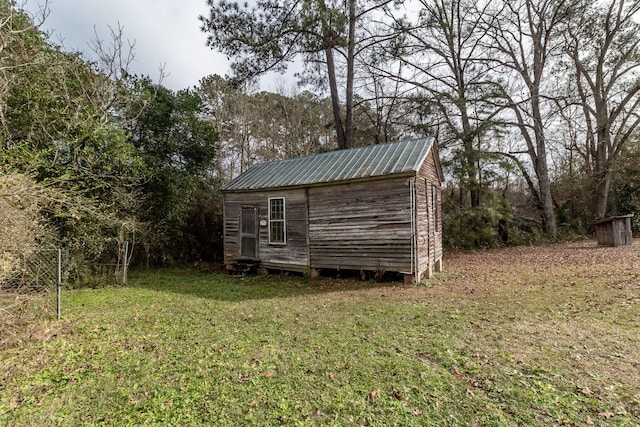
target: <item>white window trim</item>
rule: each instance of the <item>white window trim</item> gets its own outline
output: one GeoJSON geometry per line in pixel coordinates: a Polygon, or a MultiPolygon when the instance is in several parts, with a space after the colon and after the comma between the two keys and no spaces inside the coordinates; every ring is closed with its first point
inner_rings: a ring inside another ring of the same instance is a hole
{"type": "Polygon", "coordinates": [[[287,220],[286,207],[286,201],[285,197],[273,197],[268,199],[268,224],[269,244],[276,245],[287,245],[287,220]],[[272,220],[271,215],[271,200],[282,200],[283,212],[283,220],[272,220]],[[272,221],[275,222],[283,222],[283,241],[272,241],[271,225],[272,221]]]}

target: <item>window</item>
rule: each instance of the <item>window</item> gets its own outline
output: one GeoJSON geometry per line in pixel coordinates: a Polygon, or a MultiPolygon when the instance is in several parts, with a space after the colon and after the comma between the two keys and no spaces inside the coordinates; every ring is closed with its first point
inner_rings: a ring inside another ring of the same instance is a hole
{"type": "Polygon", "coordinates": [[[282,198],[269,198],[269,243],[274,244],[286,244],[286,222],[285,199],[281,197],[282,198]]]}
{"type": "Polygon", "coordinates": [[[439,230],[439,225],[440,221],[439,214],[439,207],[437,194],[437,186],[432,184],[432,198],[431,196],[433,207],[433,214],[434,228],[437,233],[439,230]]]}

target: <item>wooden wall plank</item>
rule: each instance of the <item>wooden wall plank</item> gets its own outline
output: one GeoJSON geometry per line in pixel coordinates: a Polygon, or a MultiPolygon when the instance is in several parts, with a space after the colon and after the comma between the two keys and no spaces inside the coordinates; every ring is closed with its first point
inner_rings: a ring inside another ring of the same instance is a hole
{"type": "Polygon", "coordinates": [[[436,163],[435,153],[432,149],[416,176],[416,205],[418,256],[418,268],[420,275],[427,275],[431,273],[438,262],[442,266],[442,258],[443,254],[442,241],[441,184],[436,163]],[[433,204],[431,188],[434,184],[437,189],[437,198],[436,202],[439,213],[438,222],[436,227],[433,209],[433,204]]]}
{"type": "Polygon", "coordinates": [[[357,269],[373,270],[384,269],[390,271],[407,271],[411,269],[410,210],[409,206],[410,192],[406,177],[359,183],[346,183],[323,187],[309,188],[309,227],[311,268],[326,268],[357,269]]]}

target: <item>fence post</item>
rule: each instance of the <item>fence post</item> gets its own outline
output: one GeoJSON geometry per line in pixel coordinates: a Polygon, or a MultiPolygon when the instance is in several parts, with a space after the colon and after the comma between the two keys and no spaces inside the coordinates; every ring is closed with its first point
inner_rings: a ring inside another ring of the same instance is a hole
{"type": "Polygon", "coordinates": [[[57,252],[57,319],[60,320],[61,316],[61,293],[62,271],[62,250],[59,248],[57,252]]]}

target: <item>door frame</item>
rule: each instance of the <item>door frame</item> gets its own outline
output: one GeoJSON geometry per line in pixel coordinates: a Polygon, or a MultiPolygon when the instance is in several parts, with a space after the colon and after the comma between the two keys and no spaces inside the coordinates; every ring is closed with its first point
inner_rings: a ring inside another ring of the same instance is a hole
{"type": "Polygon", "coordinates": [[[239,233],[239,252],[240,258],[258,259],[259,249],[259,238],[258,215],[258,207],[254,205],[255,206],[242,206],[240,210],[239,227],[238,229],[239,233]],[[253,232],[249,231],[245,231],[245,227],[244,214],[245,210],[252,210],[253,212],[252,218],[253,222],[253,232]],[[253,256],[244,254],[244,238],[253,238],[255,243],[253,256]]]}

